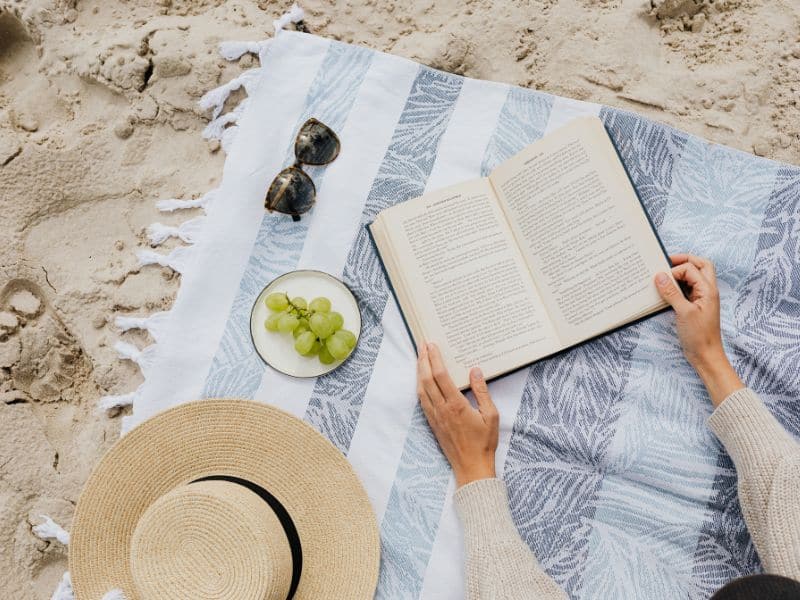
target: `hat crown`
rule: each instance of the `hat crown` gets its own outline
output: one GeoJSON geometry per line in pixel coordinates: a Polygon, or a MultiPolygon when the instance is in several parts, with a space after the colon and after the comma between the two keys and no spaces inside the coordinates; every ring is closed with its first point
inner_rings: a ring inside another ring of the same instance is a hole
{"type": "Polygon", "coordinates": [[[284,529],[269,504],[252,491],[241,485],[228,481],[204,480],[183,485],[167,493],[151,504],[138,521],[131,542],[130,562],[131,574],[138,594],[143,600],[200,598],[212,598],[222,600],[285,600],[290,588],[292,576],[292,554],[284,529]]]}

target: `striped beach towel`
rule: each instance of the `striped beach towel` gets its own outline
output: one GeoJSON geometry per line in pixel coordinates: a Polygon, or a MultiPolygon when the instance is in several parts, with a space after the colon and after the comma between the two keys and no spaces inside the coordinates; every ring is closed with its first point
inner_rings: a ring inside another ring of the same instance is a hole
{"type": "MultiPolygon", "coordinates": [[[[579,115],[598,115],[606,125],[668,251],[685,251],[710,257],[718,267],[725,344],[737,370],[795,436],[800,432],[800,274],[800,170],[714,144],[628,112],[503,84],[463,78],[376,51],[285,30],[267,43],[222,45],[223,56],[233,60],[246,51],[259,53],[262,64],[204,98],[215,117],[205,135],[221,138],[228,154],[221,186],[200,199],[161,201],[162,210],[202,206],[206,213],[178,228],[152,227],[154,243],[175,234],[192,243],[167,253],[141,251],[140,260],[181,271],[181,288],[170,312],[117,320],[120,326],[149,328],[157,343],[144,349],[118,343],[122,356],[139,362],[146,380],[128,396],[106,398],[105,406],[133,402],[124,430],[177,403],[208,397],[244,397],[275,404],[312,424],[348,457],[366,487],[381,527],[382,559],[377,599],[463,598],[463,544],[452,501],[454,481],[415,397],[415,354],[365,228],[382,209],[440,187],[478,177],[541,136],[579,115]],[[344,280],[357,296],[363,319],[361,339],[353,358],[331,374],[315,379],[293,379],[267,368],[253,351],[248,330],[250,307],[261,288],[277,275],[298,268],[322,269],[344,280]],[[293,140],[298,127],[311,116],[331,126],[343,142],[340,157],[327,167],[309,169],[318,190],[318,204],[299,222],[263,210],[263,197],[276,172],[294,162],[293,140]],[[226,95],[242,85],[249,97],[230,113],[221,114],[226,95]]],[[[732,462],[705,425],[711,406],[701,383],[681,354],[670,311],[489,384],[502,418],[498,470],[507,483],[516,527],[549,574],[574,598],[706,598],[730,578],[761,570],[739,510],[732,462]]]]}

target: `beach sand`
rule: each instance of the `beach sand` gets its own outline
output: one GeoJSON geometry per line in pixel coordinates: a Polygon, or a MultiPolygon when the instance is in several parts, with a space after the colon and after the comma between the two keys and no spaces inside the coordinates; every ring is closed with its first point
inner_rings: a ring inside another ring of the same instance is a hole
{"type": "MultiPolygon", "coordinates": [[[[204,92],[256,63],[250,54],[231,64],[218,57],[217,44],[224,39],[257,40],[272,36],[272,21],[289,8],[289,2],[200,0],[0,0],[0,499],[0,597],[18,600],[49,598],[68,563],[62,545],[37,539],[30,530],[46,513],[68,529],[80,489],[98,458],[119,437],[119,419],[96,412],[99,396],[132,391],[142,380],[136,364],[119,358],[112,345],[120,338],[142,347],[151,341],[143,331],[118,332],[113,324],[113,314],[143,315],[170,308],[181,279],[169,269],[136,267],[135,249],[148,246],[144,228],[155,220],[177,225],[190,214],[158,214],[153,205],[158,198],[195,198],[218,184],[225,158],[218,144],[205,142],[199,134],[209,117],[195,105],[204,92]]],[[[536,0],[493,3],[489,1],[308,0],[303,3],[308,31],[405,56],[454,73],[528,86],[556,94],[624,107],[726,145],[800,165],[800,4],[793,0],[536,0]]]]}

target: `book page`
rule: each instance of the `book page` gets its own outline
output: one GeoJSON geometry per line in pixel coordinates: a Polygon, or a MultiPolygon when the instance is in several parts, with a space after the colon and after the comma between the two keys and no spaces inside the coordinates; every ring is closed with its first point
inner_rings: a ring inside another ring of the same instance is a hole
{"type": "Polygon", "coordinates": [[[565,345],[569,346],[609,330],[665,306],[654,287],[653,278],[657,271],[669,271],[670,267],[650,224],[601,121],[595,117],[583,117],[574,121],[530,146],[495,169],[490,178],[558,333],[565,345]]]}
{"type": "Polygon", "coordinates": [[[560,346],[541,300],[488,181],[480,179],[440,190],[393,207],[381,213],[373,226],[378,225],[390,241],[392,257],[386,263],[393,285],[402,287],[398,295],[417,344],[432,341],[439,344],[450,372],[459,388],[468,387],[468,369],[479,365],[487,378],[507,372],[557,350],[560,346]]]}

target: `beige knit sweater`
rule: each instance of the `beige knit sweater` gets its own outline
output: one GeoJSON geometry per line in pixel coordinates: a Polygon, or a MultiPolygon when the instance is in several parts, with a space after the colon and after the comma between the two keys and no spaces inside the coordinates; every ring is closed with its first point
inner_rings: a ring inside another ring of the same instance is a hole
{"type": "MultiPolygon", "coordinates": [[[[767,572],[791,577],[800,580],[800,444],[789,435],[769,412],[756,394],[747,388],[729,395],[709,418],[708,424],[723,444],[733,460],[737,469],[739,498],[745,520],[761,560],[767,572]]],[[[463,525],[467,558],[466,572],[468,600],[522,600],[567,598],[565,594],[543,570],[519,535],[511,518],[505,486],[499,479],[484,479],[465,485],[456,491],[455,503],[463,525]]]]}

